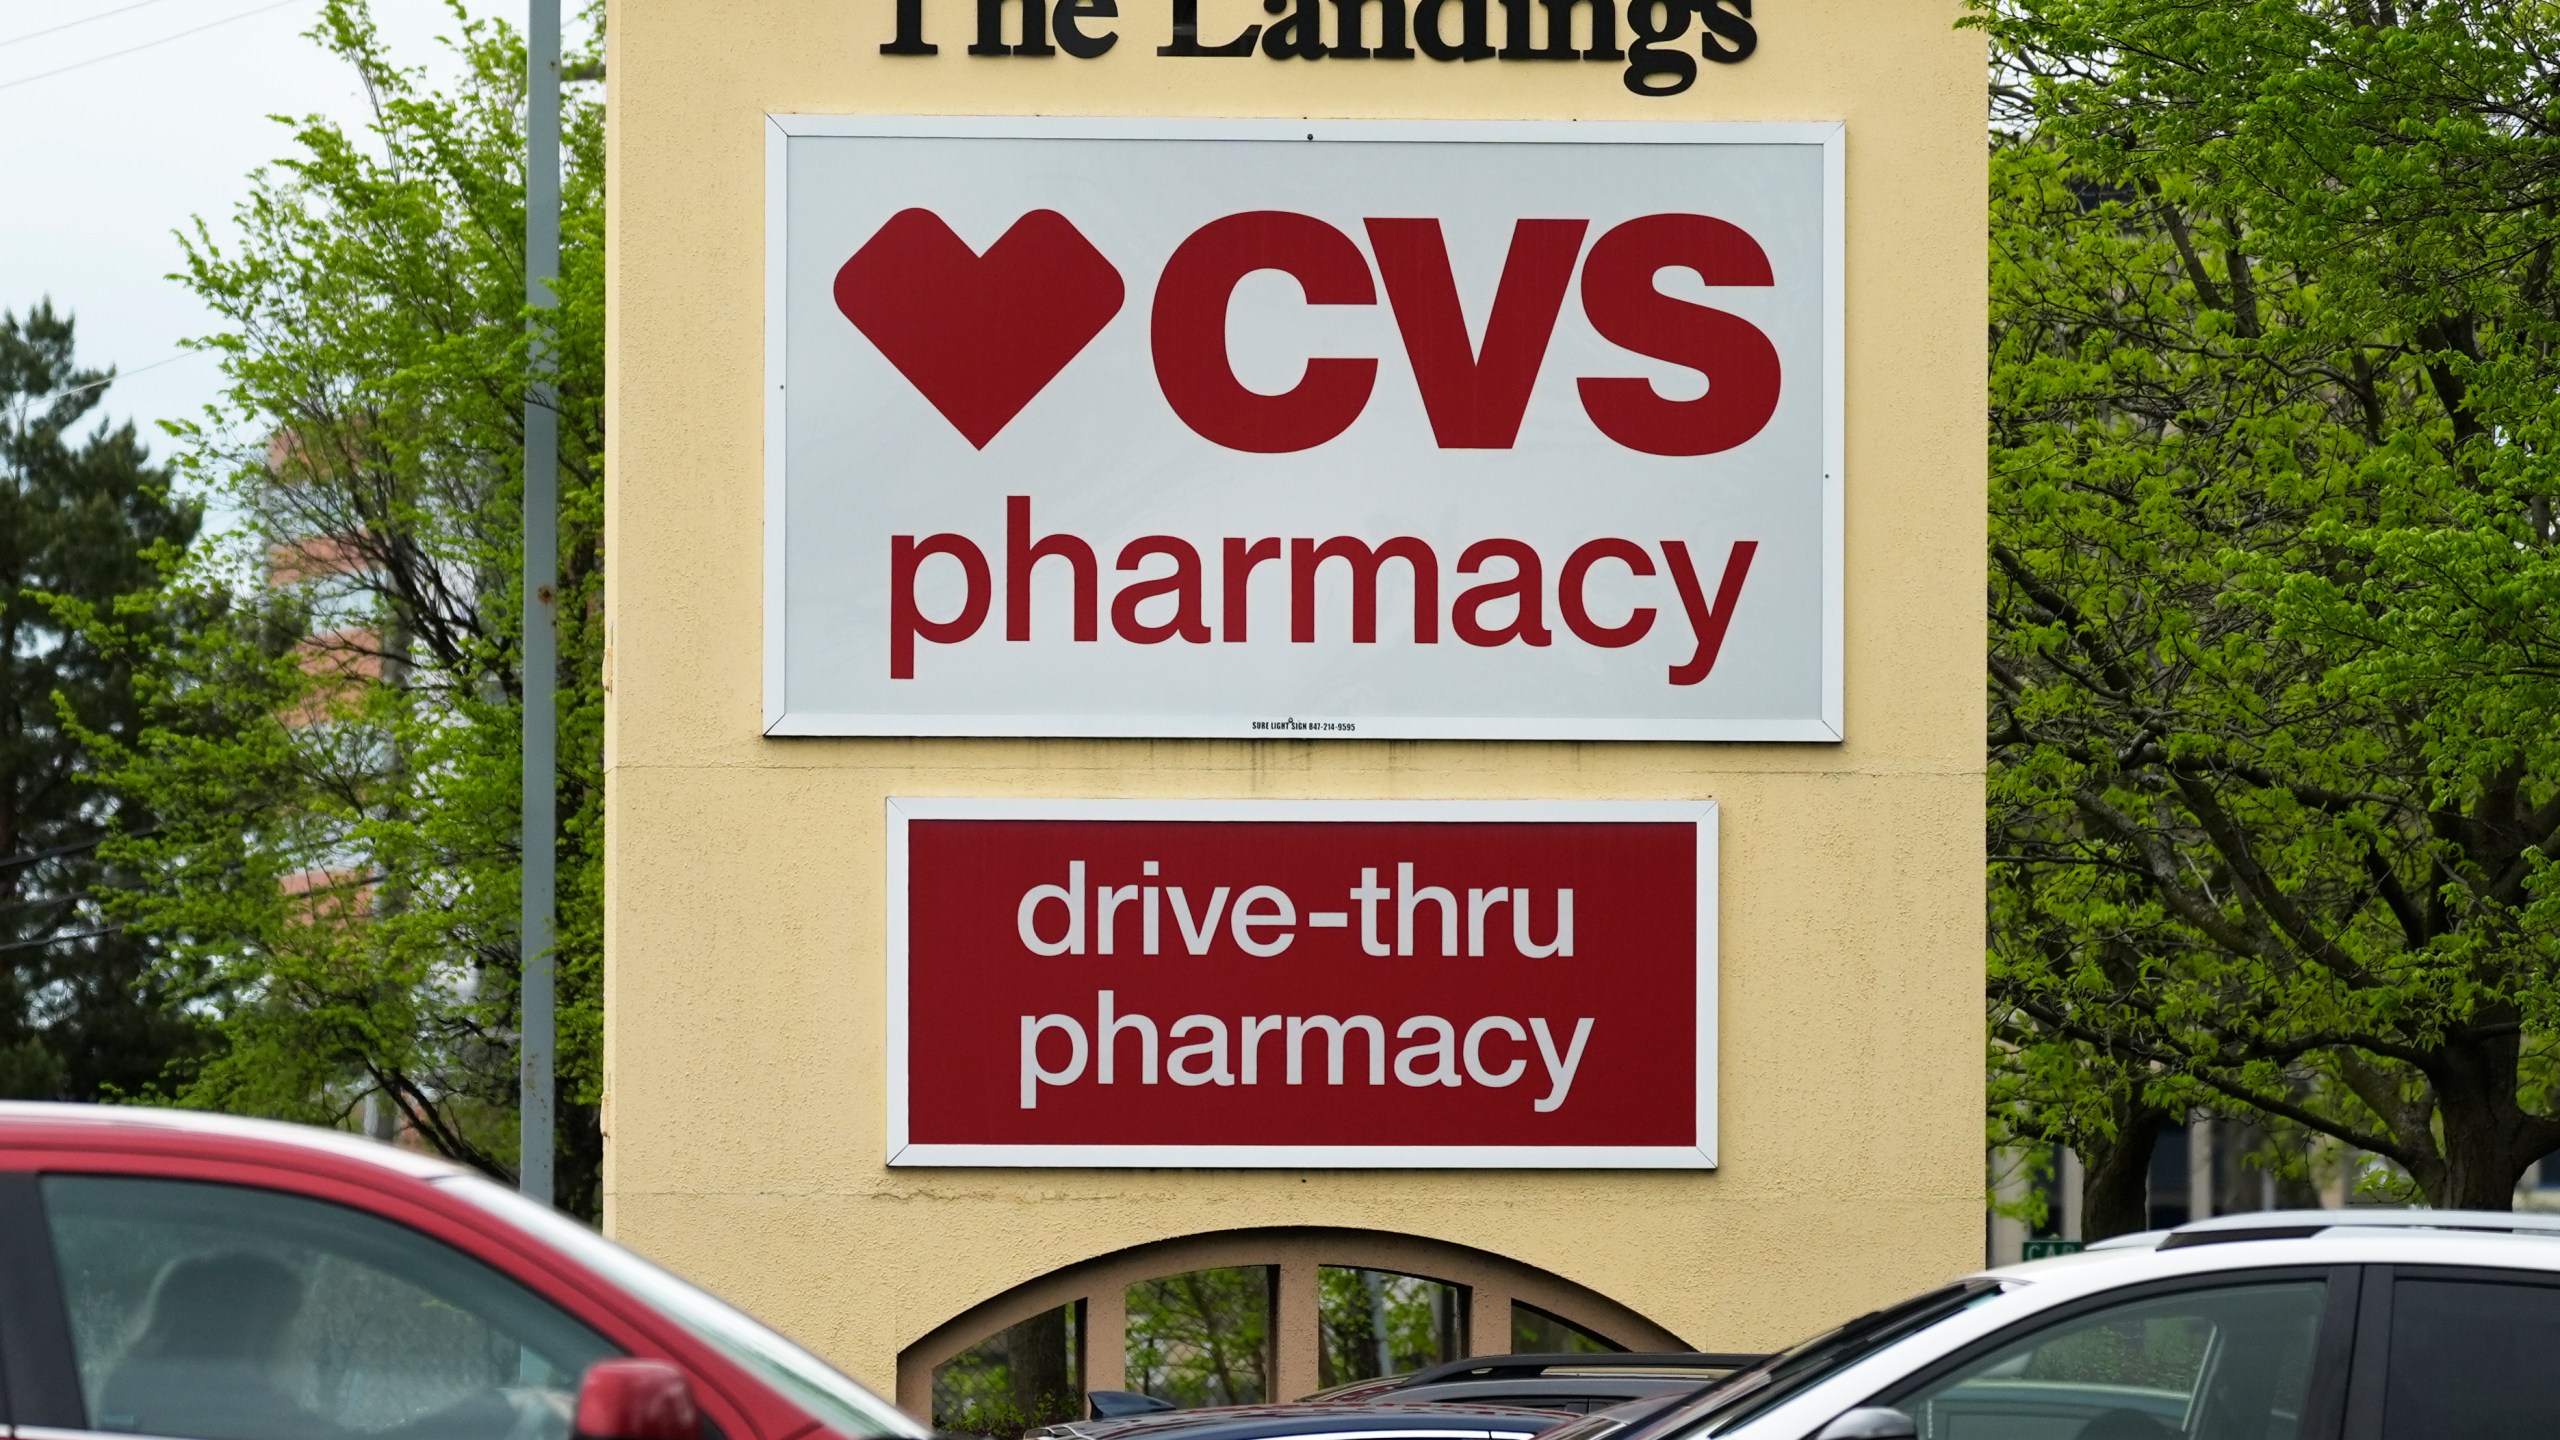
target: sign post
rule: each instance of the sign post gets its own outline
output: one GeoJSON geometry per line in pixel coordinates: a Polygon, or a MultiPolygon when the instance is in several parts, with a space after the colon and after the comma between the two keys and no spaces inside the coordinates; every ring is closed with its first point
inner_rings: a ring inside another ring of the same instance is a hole
{"type": "Polygon", "coordinates": [[[519,1189],[547,1205],[554,1199],[556,854],[557,488],[558,417],[554,392],[540,380],[555,368],[541,311],[555,308],[559,253],[559,91],[561,38],[559,0],[530,0],[527,40],[526,301],[538,314],[529,324],[534,383],[529,385],[524,410],[521,603],[522,774],[521,800],[519,1189]]]}

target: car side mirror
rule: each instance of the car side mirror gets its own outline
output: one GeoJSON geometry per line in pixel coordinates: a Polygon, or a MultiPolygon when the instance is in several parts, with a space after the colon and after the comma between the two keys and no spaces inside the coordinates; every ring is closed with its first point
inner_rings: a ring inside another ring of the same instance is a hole
{"type": "Polygon", "coordinates": [[[1916,1440],[1917,1432],[1915,1422],[1909,1415],[1895,1408],[1879,1406],[1865,1406],[1852,1409],[1837,1417],[1817,1433],[1815,1440],[1916,1440]]]}
{"type": "Polygon", "coordinates": [[[599,1360],[589,1368],[579,1390],[574,1430],[575,1440],[700,1440],[701,1421],[696,1401],[685,1372],[663,1360],[636,1358],[599,1360]]]}

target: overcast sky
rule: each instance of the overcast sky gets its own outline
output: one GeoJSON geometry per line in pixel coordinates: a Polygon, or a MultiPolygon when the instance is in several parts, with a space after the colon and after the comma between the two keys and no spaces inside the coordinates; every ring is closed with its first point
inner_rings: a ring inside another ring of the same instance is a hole
{"type": "MultiPolygon", "coordinates": [[[[21,314],[44,296],[76,316],[82,363],[124,371],[106,399],[107,414],[142,422],[157,455],[169,448],[148,422],[192,414],[214,396],[220,375],[212,357],[181,352],[181,340],[209,332],[213,318],[179,285],[164,278],[182,263],[173,231],[201,214],[223,231],[253,169],[291,151],[289,133],[268,116],[328,113],[355,127],[368,115],[351,71],[307,38],[322,0],[0,0],[0,308],[21,314]]],[[[382,29],[401,59],[451,73],[436,37],[451,28],[444,0],[373,0],[382,29]]],[[[471,13],[522,20],[522,0],[470,0],[471,13]]]]}

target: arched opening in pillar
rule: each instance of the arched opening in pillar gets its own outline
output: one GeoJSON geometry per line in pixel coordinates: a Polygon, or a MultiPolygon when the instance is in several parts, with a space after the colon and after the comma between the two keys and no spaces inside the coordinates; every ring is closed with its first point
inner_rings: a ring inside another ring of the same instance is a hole
{"type": "Polygon", "coordinates": [[[1187,1406],[1282,1401],[1464,1357],[1520,1353],[1687,1350],[1680,1337],[1623,1304],[1547,1271],[1482,1250],[1391,1232],[1290,1226],[1217,1232],[1133,1247],[1051,1272],[973,1306],[908,1346],[898,1361],[898,1402],[945,1433],[1005,1436],[1083,1414],[1086,1393],[1095,1390],[1134,1390],[1187,1406]]]}

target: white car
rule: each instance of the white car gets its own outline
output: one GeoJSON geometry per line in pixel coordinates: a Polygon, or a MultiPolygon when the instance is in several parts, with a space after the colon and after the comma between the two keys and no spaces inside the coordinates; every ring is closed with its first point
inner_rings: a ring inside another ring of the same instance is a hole
{"type": "Polygon", "coordinates": [[[1628,1440],[2387,1440],[2531,1440],[2560,1435],[2560,1217],[2470,1212],[2346,1210],[2235,1215],[2102,1243],[2082,1253],[1988,1271],[1858,1319],[1744,1372],[1661,1416],[1622,1426],[1605,1412],[1552,1432],[1547,1440],[1603,1440],[1622,1427],[1628,1440]]]}

